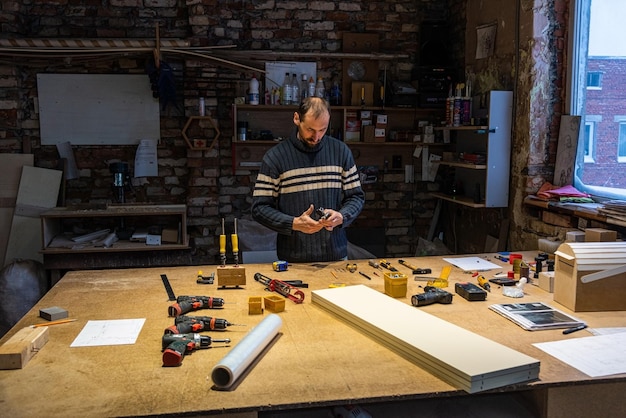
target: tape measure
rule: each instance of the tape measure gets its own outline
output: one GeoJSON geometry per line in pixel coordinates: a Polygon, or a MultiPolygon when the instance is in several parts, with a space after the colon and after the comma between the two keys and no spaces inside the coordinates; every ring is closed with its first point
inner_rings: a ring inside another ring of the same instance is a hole
{"type": "Polygon", "coordinates": [[[287,271],[288,267],[288,262],[286,261],[274,261],[272,264],[273,270],[278,272],[287,271]]]}

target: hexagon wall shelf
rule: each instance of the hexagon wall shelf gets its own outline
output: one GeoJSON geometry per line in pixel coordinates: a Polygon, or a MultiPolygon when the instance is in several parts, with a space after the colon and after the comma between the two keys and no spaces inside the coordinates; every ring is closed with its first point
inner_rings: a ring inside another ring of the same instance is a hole
{"type": "Polygon", "coordinates": [[[220,135],[220,130],[211,116],[192,116],[188,118],[188,119],[182,131],[182,135],[191,150],[210,150],[215,146],[220,135]],[[188,137],[186,132],[192,123],[201,121],[202,120],[207,120],[212,126],[215,131],[215,137],[212,138],[211,144],[208,147],[207,144],[211,139],[191,139],[188,137]]]}

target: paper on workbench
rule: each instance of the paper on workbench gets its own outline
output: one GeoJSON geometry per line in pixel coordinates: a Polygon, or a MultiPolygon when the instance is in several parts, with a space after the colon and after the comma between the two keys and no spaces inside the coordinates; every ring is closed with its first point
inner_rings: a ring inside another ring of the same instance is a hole
{"type": "Polygon", "coordinates": [[[533,343],[536,347],[577,369],[591,377],[607,376],[613,374],[626,373],[626,350],[623,349],[626,345],[626,333],[621,333],[570,339],[543,343],[533,343]]]}
{"type": "Polygon", "coordinates": [[[140,319],[104,320],[89,321],[74,340],[70,346],[73,347],[98,346],[115,345],[127,345],[135,343],[145,321],[145,317],[140,319]]]}
{"type": "Polygon", "coordinates": [[[477,257],[461,257],[457,258],[443,258],[443,260],[463,270],[468,271],[481,271],[495,269],[502,269],[502,267],[488,261],[483,258],[477,257]]]}

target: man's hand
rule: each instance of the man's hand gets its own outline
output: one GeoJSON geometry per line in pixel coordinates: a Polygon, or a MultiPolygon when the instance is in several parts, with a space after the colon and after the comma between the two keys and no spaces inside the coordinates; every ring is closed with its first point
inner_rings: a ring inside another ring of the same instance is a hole
{"type": "Polygon", "coordinates": [[[340,226],[343,222],[343,216],[340,212],[330,209],[325,209],[325,214],[326,214],[325,218],[320,220],[319,223],[322,224],[325,229],[329,231],[332,231],[334,227],[340,226]]]}
{"type": "Polygon", "coordinates": [[[312,203],[309,208],[298,217],[294,217],[292,228],[293,230],[309,234],[315,233],[319,231],[326,226],[319,221],[315,220],[311,217],[314,211],[314,207],[312,203]]]}

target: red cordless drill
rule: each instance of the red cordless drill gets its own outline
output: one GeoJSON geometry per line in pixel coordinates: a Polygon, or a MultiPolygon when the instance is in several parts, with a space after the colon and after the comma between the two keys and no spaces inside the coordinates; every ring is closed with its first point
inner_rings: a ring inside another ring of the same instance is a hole
{"type": "Polygon", "coordinates": [[[240,325],[238,324],[232,324],[225,319],[206,316],[188,316],[182,315],[175,318],[175,324],[165,329],[165,333],[176,334],[184,334],[193,332],[197,332],[219,330],[226,330],[227,326],[240,325]]]}
{"type": "Polygon", "coordinates": [[[210,347],[213,342],[230,343],[230,339],[212,339],[211,337],[202,335],[195,333],[190,333],[186,334],[165,334],[162,338],[162,345],[163,357],[162,355],[163,366],[168,367],[178,366],[182,364],[182,361],[185,355],[196,349],[205,349],[210,347]]]}
{"type": "Polygon", "coordinates": [[[178,296],[175,304],[171,305],[168,309],[169,316],[174,317],[182,315],[195,310],[204,309],[210,309],[221,308],[224,304],[224,300],[220,298],[204,296],[178,296]]]}

